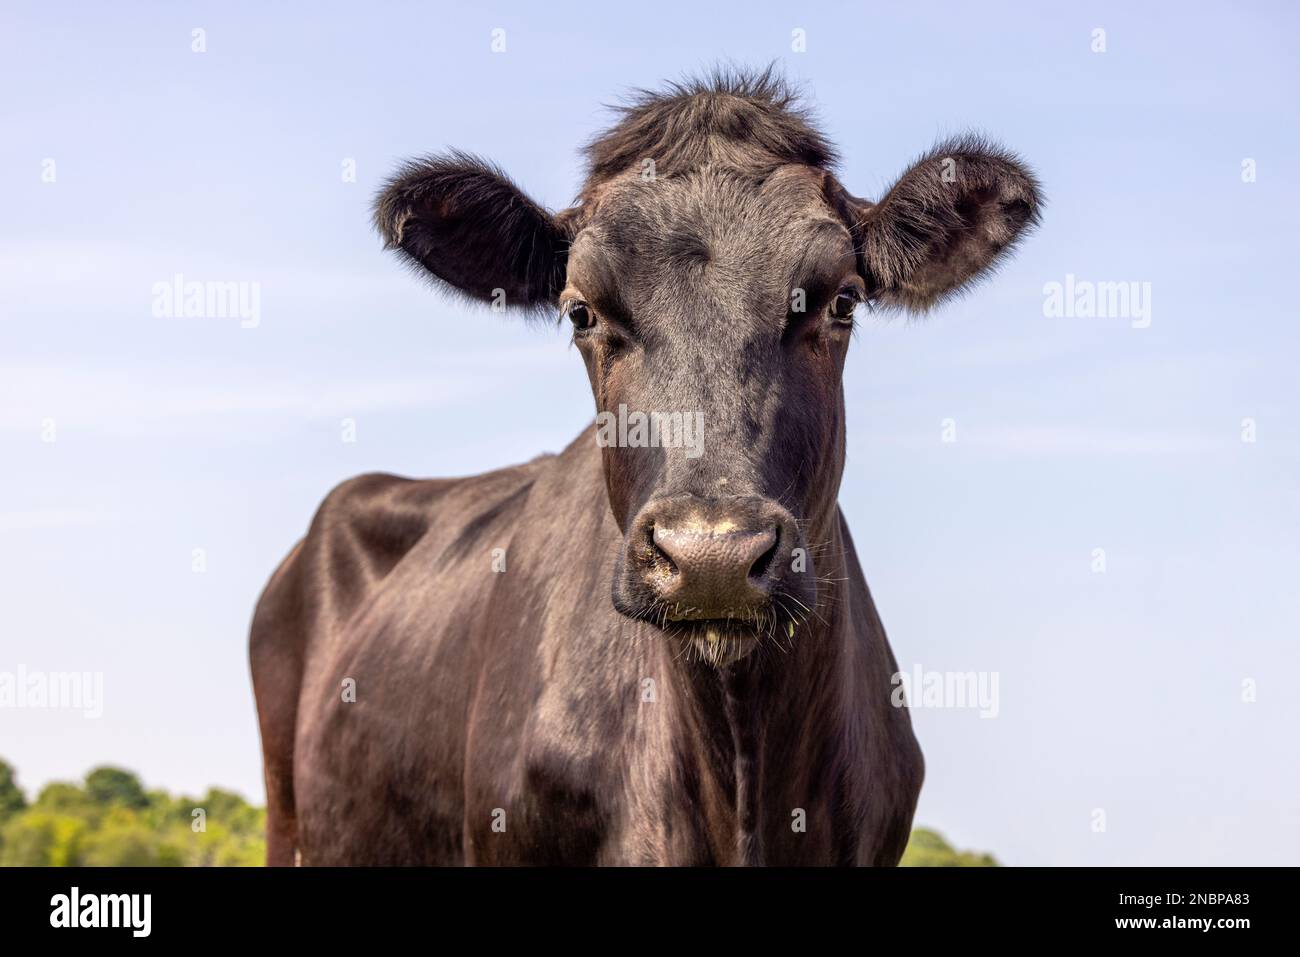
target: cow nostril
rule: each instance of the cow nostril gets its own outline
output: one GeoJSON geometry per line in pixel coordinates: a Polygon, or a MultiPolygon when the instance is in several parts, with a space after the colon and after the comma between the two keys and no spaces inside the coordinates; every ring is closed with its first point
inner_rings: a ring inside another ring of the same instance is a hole
{"type": "Polygon", "coordinates": [[[664,572],[670,575],[676,575],[679,571],[678,567],[669,553],[660,545],[658,530],[652,523],[647,530],[646,543],[646,548],[651,560],[652,564],[657,566],[664,572]]]}
{"type": "Polygon", "coordinates": [[[762,579],[767,573],[776,555],[780,541],[780,529],[774,529],[772,545],[756,559],[749,569],[748,576],[751,580],[762,579]]]}

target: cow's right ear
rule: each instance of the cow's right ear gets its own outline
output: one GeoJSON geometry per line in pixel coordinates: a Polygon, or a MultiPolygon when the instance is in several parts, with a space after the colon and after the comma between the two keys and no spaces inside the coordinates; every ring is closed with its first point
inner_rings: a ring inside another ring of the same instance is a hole
{"type": "Polygon", "coordinates": [[[565,281],[567,255],[575,214],[570,210],[554,215],[531,200],[500,169],[463,152],[406,162],[386,184],[375,199],[374,221],[388,248],[398,248],[404,257],[450,287],[476,300],[525,308],[544,308],[555,303],[565,281]]]}

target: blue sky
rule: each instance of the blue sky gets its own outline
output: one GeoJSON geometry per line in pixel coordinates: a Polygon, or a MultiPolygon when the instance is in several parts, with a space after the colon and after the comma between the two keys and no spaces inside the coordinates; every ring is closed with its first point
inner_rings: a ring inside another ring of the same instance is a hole
{"type": "Polygon", "coordinates": [[[944,135],[978,128],[1022,153],[1038,170],[1050,198],[1042,228],[994,280],[922,321],[871,320],[858,332],[845,373],[851,447],[840,500],[901,667],[998,673],[999,716],[957,709],[915,713],[929,769],[917,820],[1014,864],[1285,864],[1300,857],[1300,701],[1293,691],[1300,635],[1300,387],[1293,245],[1300,196],[1295,9],[1289,4],[1079,4],[1073,13],[1034,3],[922,4],[667,3],[628,6],[515,3],[474,5],[104,4],[7,4],[0,20],[0,592],[0,667],[104,672],[104,715],[0,707],[0,748],[29,790],[110,760],[139,770],[148,784],[195,792],[215,782],[261,799],[260,760],[244,647],[256,594],[332,485],[371,469],[423,476],[472,473],[563,447],[592,416],[582,363],[561,334],[441,300],[383,252],[367,221],[371,194],[400,158],[454,146],[492,157],[545,205],[567,206],[579,185],[578,145],[606,124],[618,94],[721,61],[779,65],[806,90],[845,158],[842,180],[858,195],[879,196],[915,155],[944,135]],[[179,273],[189,279],[259,283],[260,323],[154,317],[152,288],[179,273]],[[1044,315],[1045,284],[1084,281],[1150,283],[1151,322],[1044,315]],[[357,442],[341,442],[341,419],[355,420],[357,442]],[[490,52],[493,29],[505,29],[506,52],[490,52]],[[191,52],[193,29],[205,30],[206,53],[191,52]],[[807,52],[791,51],[794,29],[806,30],[807,52]],[[193,548],[205,550],[206,572],[192,571],[193,548]],[[1105,549],[1106,572],[1093,572],[1093,549],[1105,549]],[[956,442],[941,442],[943,420],[955,422],[956,442]]]}

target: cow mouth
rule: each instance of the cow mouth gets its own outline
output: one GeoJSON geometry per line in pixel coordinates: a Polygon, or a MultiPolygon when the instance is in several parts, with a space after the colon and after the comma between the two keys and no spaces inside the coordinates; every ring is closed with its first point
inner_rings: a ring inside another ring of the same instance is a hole
{"type": "MultiPolygon", "coordinates": [[[[683,660],[693,660],[720,668],[747,658],[762,646],[776,653],[787,653],[791,651],[808,616],[792,614],[782,600],[786,593],[761,606],[731,609],[684,607],[655,599],[629,606],[622,591],[616,588],[613,597],[614,609],[625,617],[649,627],[679,648],[678,657],[683,660]]],[[[801,609],[811,604],[789,595],[789,600],[801,609]]]]}

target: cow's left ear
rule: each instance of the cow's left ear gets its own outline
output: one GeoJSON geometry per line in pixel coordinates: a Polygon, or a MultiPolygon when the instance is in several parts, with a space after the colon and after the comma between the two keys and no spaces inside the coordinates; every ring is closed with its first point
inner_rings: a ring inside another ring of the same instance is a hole
{"type": "Polygon", "coordinates": [[[870,296],[882,303],[923,312],[992,268],[1038,220],[1042,202],[1039,184],[1030,170],[1013,154],[972,135],[944,142],[913,164],[877,204],[845,196],[844,202],[860,252],[860,261],[870,296]]]}

